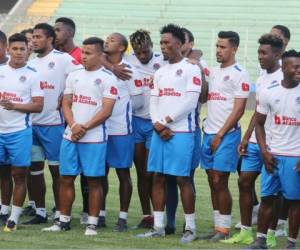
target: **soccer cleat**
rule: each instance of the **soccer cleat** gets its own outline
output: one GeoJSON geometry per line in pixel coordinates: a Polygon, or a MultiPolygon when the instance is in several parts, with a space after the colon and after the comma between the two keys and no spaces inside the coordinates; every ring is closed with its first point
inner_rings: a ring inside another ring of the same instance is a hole
{"type": "Polygon", "coordinates": [[[141,238],[145,238],[160,237],[165,237],[165,229],[163,228],[158,228],[154,227],[153,229],[145,233],[140,234],[136,235],[136,237],[141,238]]]}
{"type": "Polygon", "coordinates": [[[7,214],[0,214],[0,225],[6,225],[7,221],[9,217],[9,215],[7,214]]]}
{"type": "Polygon", "coordinates": [[[97,226],[92,224],[88,224],[85,231],[85,235],[88,236],[93,236],[97,235],[97,226]]]}
{"type": "Polygon", "coordinates": [[[296,243],[288,240],[287,241],[285,248],[286,249],[296,249],[296,243]]]}
{"type": "Polygon", "coordinates": [[[88,213],[82,213],[80,220],[80,224],[83,225],[87,225],[88,223],[88,213]]]}
{"type": "Polygon", "coordinates": [[[183,244],[189,243],[197,239],[197,237],[195,229],[193,229],[187,228],[183,234],[183,236],[181,238],[181,243],[185,243],[183,244]]]}
{"type": "Polygon", "coordinates": [[[102,228],[106,228],[106,223],[105,216],[99,216],[98,218],[98,222],[97,227],[102,228]]]}
{"type": "Polygon", "coordinates": [[[274,233],[269,233],[268,231],[267,236],[266,243],[268,247],[272,247],[270,248],[276,247],[277,243],[276,238],[274,233]]]}
{"type": "Polygon", "coordinates": [[[243,244],[247,244],[247,245],[253,242],[252,230],[250,230],[240,229],[242,230],[238,233],[234,235],[230,238],[225,240],[221,240],[220,242],[230,244],[239,243],[243,244]]]}
{"type": "Polygon", "coordinates": [[[168,235],[175,234],[176,229],[175,228],[168,225],[165,227],[165,234],[168,235]]]}
{"type": "Polygon", "coordinates": [[[266,243],[266,239],[262,237],[257,237],[248,247],[243,250],[261,249],[268,249],[266,243]]]}
{"type": "Polygon", "coordinates": [[[62,222],[58,221],[60,222],[54,222],[54,224],[52,226],[48,227],[42,229],[42,232],[54,232],[67,231],[71,229],[70,226],[70,222],[62,222]]]}
{"type": "Polygon", "coordinates": [[[219,232],[217,231],[214,236],[209,239],[209,241],[213,242],[217,242],[223,240],[225,240],[229,238],[229,234],[226,234],[222,232],[219,232]]]}
{"type": "Polygon", "coordinates": [[[214,238],[214,235],[218,232],[215,231],[211,231],[213,232],[210,232],[206,234],[199,237],[200,240],[208,240],[212,238],[213,236],[214,238]]]}
{"type": "Polygon", "coordinates": [[[22,214],[26,216],[35,216],[36,215],[36,211],[33,207],[29,205],[30,206],[25,207],[22,214]]]}
{"type": "Polygon", "coordinates": [[[127,221],[124,219],[119,218],[117,223],[116,224],[115,229],[114,227],[113,232],[124,232],[128,230],[127,221]]]}
{"type": "Polygon", "coordinates": [[[17,230],[17,226],[15,222],[12,220],[8,220],[4,228],[3,229],[4,232],[12,232],[17,230]]]}
{"type": "Polygon", "coordinates": [[[149,216],[145,217],[141,220],[139,224],[131,228],[134,229],[149,229],[153,228],[154,223],[154,219],[153,216],[149,216]]]}
{"type": "Polygon", "coordinates": [[[48,217],[46,216],[47,217],[43,217],[40,215],[36,214],[35,217],[34,217],[28,221],[23,222],[22,224],[25,225],[43,224],[48,222],[48,217]]]}

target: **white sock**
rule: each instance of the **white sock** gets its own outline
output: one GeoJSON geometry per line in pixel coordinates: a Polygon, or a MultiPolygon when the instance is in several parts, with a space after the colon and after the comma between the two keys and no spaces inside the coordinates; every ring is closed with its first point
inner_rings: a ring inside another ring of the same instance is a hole
{"type": "Polygon", "coordinates": [[[241,229],[244,230],[250,231],[248,230],[252,231],[252,227],[251,226],[249,227],[250,226],[241,225],[241,229]]]}
{"type": "Polygon", "coordinates": [[[22,209],[23,211],[22,207],[20,207],[12,205],[11,214],[8,220],[10,220],[14,221],[17,225],[18,221],[18,220],[21,214],[22,214],[22,209]]]}
{"type": "Polygon", "coordinates": [[[214,222],[214,226],[217,227],[219,226],[219,218],[220,214],[219,210],[213,210],[213,216],[214,222]]]}
{"type": "Polygon", "coordinates": [[[28,203],[28,205],[35,209],[36,209],[35,201],[29,200],[28,203]]]}
{"type": "Polygon", "coordinates": [[[87,224],[97,225],[98,223],[98,217],[90,216],[88,216],[88,223],[87,224]]]}
{"type": "Polygon", "coordinates": [[[154,227],[160,228],[164,228],[164,211],[153,211],[154,219],[154,227]]]}
{"type": "Polygon", "coordinates": [[[277,225],[286,225],[287,221],[288,220],[285,220],[279,219],[277,225]]]}
{"type": "Polygon", "coordinates": [[[1,207],[0,214],[5,215],[7,215],[9,212],[10,207],[6,205],[2,204],[1,207]]]}
{"type": "Polygon", "coordinates": [[[275,235],[275,230],[269,229],[268,229],[267,233],[273,235],[275,235]]]}
{"type": "Polygon", "coordinates": [[[71,218],[71,216],[63,215],[61,214],[59,218],[60,223],[61,222],[65,222],[64,223],[70,222],[71,218]]]}
{"type": "Polygon", "coordinates": [[[296,239],[289,237],[286,239],[291,242],[296,243],[296,239]]]}
{"type": "Polygon", "coordinates": [[[187,228],[194,230],[196,229],[195,218],[195,213],[191,213],[193,214],[185,214],[185,229],[189,229],[187,228]]]}
{"type": "Polygon", "coordinates": [[[56,210],[54,215],[54,219],[59,219],[61,214],[60,211],[56,210]]]}
{"type": "Polygon", "coordinates": [[[119,218],[126,220],[127,220],[128,213],[126,212],[120,211],[119,216],[119,218]]]}
{"type": "Polygon", "coordinates": [[[144,214],[143,217],[144,218],[152,216],[149,214],[144,214]]]}
{"type": "Polygon", "coordinates": [[[41,216],[45,218],[46,216],[46,209],[44,208],[36,208],[36,214],[41,216]]]}
{"type": "Polygon", "coordinates": [[[266,240],[267,235],[262,233],[257,232],[256,237],[259,238],[265,238],[266,240]]]}
{"type": "Polygon", "coordinates": [[[106,215],[106,211],[104,210],[100,210],[99,215],[100,216],[101,216],[105,217],[106,215]]]}
{"type": "Polygon", "coordinates": [[[224,215],[220,214],[219,217],[219,224],[218,226],[222,228],[230,228],[231,226],[231,215],[224,215]]]}

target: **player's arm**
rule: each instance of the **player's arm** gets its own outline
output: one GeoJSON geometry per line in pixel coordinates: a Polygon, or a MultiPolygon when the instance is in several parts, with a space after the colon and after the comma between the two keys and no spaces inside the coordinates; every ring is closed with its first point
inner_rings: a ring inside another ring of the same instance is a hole
{"type": "Polygon", "coordinates": [[[127,80],[131,79],[131,75],[132,71],[126,67],[126,65],[125,64],[115,65],[111,63],[107,60],[107,58],[105,54],[103,54],[101,58],[102,65],[107,69],[111,71],[116,77],[122,80],[127,80]]]}
{"type": "Polygon", "coordinates": [[[247,147],[252,133],[253,133],[255,126],[255,113],[256,115],[255,111],[254,114],[252,116],[251,120],[245,133],[239,146],[238,147],[238,151],[240,155],[245,155],[247,151],[247,147]]]}
{"type": "Polygon", "coordinates": [[[42,96],[36,96],[31,98],[31,102],[26,104],[14,103],[9,100],[5,100],[5,99],[0,101],[0,104],[4,109],[9,110],[13,110],[18,111],[24,113],[38,113],[42,112],[44,103],[44,97],[42,96]]]}

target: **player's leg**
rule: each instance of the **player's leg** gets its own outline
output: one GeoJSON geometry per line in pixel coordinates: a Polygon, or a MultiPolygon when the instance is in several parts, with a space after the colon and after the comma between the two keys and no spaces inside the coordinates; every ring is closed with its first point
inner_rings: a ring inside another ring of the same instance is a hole
{"type": "Polygon", "coordinates": [[[23,215],[30,216],[34,216],[36,213],[36,208],[34,199],[32,193],[34,188],[32,183],[30,171],[29,169],[27,172],[27,178],[26,176],[27,184],[27,189],[28,201],[28,205],[24,208],[23,213],[23,215]]]}
{"type": "Polygon", "coordinates": [[[80,176],[80,185],[82,197],[82,214],[80,220],[80,224],[87,224],[88,215],[89,207],[88,208],[89,202],[89,187],[87,181],[87,177],[85,176],[81,173],[80,176]]]}
{"type": "Polygon", "coordinates": [[[11,172],[11,168],[9,164],[5,164],[3,165],[1,164],[0,168],[1,184],[1,188],[0,186],[1,192],[1,200],[0,219],[0,225],[5,225],[7,221],[9,214],[13,188],[13,182],[11,172]]]}
{"type": "Polygon", "coordinates": [[[167,187],[166,206],[166,217],[167,221],[165,230],[166,234],[174,234],[176,229],[176,212],[178,204],[178,190],[177,185],[176,176],[169,175],[168,177],[167,175],[167,187]]]}
{"type": "Polygon", "coordinates": [[[103,193],[103,195],[100,200],[100,209],[98,221],[98,227],[106,227],[106,199],[109,189],[109,183],[108,178],[109,168],[107,165],[106,168],[105,176],[101,177],[100,178],[100,182],[102,187],[103,193]]]}

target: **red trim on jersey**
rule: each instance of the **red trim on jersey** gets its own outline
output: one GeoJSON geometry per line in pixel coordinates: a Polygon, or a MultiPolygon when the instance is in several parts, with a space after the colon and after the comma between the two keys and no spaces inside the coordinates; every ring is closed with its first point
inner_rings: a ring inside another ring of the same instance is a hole
{"type": "Polygon", "coordinates": [[[79,47],[75,47],[74,49],[69,52],[69,56],[70,55],[79,63],[81,63],[81,48],[79,47]]]}

